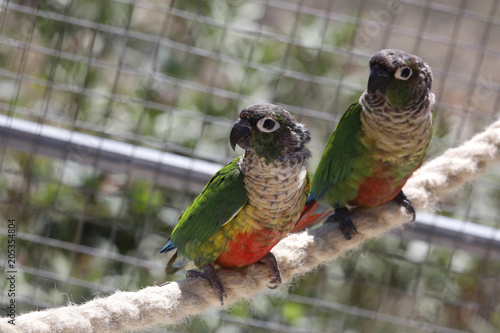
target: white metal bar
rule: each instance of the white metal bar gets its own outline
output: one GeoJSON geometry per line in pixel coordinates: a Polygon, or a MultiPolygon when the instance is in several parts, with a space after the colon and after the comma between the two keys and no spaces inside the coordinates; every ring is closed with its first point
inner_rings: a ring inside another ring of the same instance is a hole
{"type": "Polygon", "coordinates": [[[178,188],[188,188],[192,191],[199,192],[214,173],[220,169],[221,165],[205,161],[117,141],[59,128],[53,126],[0,115],[0,136],[2,144],[7,147],[19,150],[71,161],[81,164],[94,166],[101,169],[118,173],[122,172],[134,177],[146,179],[166,186],[178,188]]]}

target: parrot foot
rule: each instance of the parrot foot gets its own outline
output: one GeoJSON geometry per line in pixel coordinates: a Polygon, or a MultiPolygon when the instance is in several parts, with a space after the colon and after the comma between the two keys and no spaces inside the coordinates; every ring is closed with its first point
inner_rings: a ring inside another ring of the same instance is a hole
{"type": "Polygon", "coordinates": [[[416,213],[414,208],[411,202],[402,191],[400,191],[397,196],[393,199],[396,203],[402,206],[406,209],[408,213],[412,214],[412,217],[411,222],[414,222],[416,217],[416,213]]]}
{"type": "Polygon", "coordinates": [[[272,289],[276,289],[282,282],[280,270],[275,255],[270,252],[267,254],[262,258],[261,258],[259,262],[261,262],[267,265],[271,271],[273,275],[273,279],[269,282],[273,285],[268,285],[268,288],[272,289]]]}
{"type": "Polygon", "coordinates": [[[350,217],[349,211],[347,207],[339,207],[335,209],[335,213],[331,215],[327,218],[325,222],[331,222],[338,221],[340,224],[340,228],[344,236],[347,240],[351,240],[351,231],[356,234],[358,233],[356,228],[350,217]]]}
{"type": "Polygon", "coordinates": [[[192,270],[188,270],[186,274],[186,278],[197,278],[199,277],[207,279],[211,285],[219,300],[222,307],[224,305],[223,301],[223,297],[227,297],[225,289],[216,272],[215,268],[210,264],[206,264],[203,268],[203,272],[196,271],[192,270]]]}

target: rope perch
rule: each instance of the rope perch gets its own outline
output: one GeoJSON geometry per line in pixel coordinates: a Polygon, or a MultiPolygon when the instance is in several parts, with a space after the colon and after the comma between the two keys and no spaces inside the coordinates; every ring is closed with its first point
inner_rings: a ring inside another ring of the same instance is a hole
{"type": "MultiPolygon", "coordinates": [[[[136,292],[117,292],[105,298],[98,298],[81,305],[73,305],[28,313],[17,317],[14,325],[8,324],[8,318],[1,318],[0,323],[0,331],[5,332],[120,332],[148,327],[157,324],[171,324],[179,321],[188,316],[202,313],[210,307],[220,305],[211,287],[206,279],[187,279],[160,286],[147,287],[136,292]]],[[[350,213],[360,233],[347,242],[337,227],[329,224],[317,229],[289,235],[275,246],[272,251],[278,260],[284,282],[290,282],[295,278],[304,274],[343,255],[348,251],[359,247],[369,238],[380,237],[391,229],[403,226],[411,217],[400,207],[390,202],[380,207],[359,209],[355,208],[350,213]]],[[[449,149],[441,156],[423,165],[409,180],[404,188],[404,192],[411,201],[417,211],[432,206],[445,193],[453,190],[465,183],[480,176],[491,164],[500,160],[500,119],[483,131],[457,148],[449,149]]],[[[229,306],[241,298],[249,299],[258,292],[265,289],[270,278],[268,268],[261,264],[256,264],[237,270],[219,270],[218,274],[227,291],[228,297],[226,302],[229,306]]]]}

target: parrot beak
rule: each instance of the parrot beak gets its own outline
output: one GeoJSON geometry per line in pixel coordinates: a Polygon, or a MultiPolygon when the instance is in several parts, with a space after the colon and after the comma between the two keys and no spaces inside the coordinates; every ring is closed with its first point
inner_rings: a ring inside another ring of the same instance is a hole
{"type": "Polygon", "coordinates": [[[247,139],[250,135],[251,131],[249,122],[245,119],[239,118],[234,125],[231,131],[230,136],[230,144],[234,152],[236,144],[237,144],[244,149],[250,149],[250,145],[247,139]]]}
{"type": "Polygon", "coordinates": [[[388,74],[382,67],[378,65],[372,66],[368,82],[367,90],[369,98],[373,98],[373,97],[378,90],[380,93],[384,93],[388,82],[388,74]]]}

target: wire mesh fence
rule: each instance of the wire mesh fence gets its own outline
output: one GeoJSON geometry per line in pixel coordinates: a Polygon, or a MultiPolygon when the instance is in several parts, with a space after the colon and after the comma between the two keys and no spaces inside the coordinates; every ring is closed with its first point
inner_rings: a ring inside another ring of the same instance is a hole
{"type": "MultiPolygon", "coordinates": [[[[0,143],[0,247],[7,249],[9,217],[16,220],[16,297],[18,313],[87,300],[119,289],[133,291],[152,284],[183,278],[182,272],[169,278],[163,270],[168,257],[157,254],[185,209],[217,168],[239,154],[230,150],[227,136],[240,110],[251,103],[272,102],[283,106],[312,131],[312,173],[339,117],[366,87],[369,56],[382,48],[397,48],[419,55],[432,67],[435,80],[434,135],[427,158],[432,158],[472,136],[500,116],[500,74],[497,70],[500,59],[500,6],[497,0],[468,0],[335,1],[321,0],[182,1],[6,0],[0,1],[0,143]]],[[[365,244],[363,248],[290,284],[224,311],[214,310],[174,327],[160,328],[174,331],[261,332],[497,332],[500,328],[500,168],[494,167],[479,180],[442,199],[435,212],[417,212],[417,224],[365,244]]],[[[4,310],[9,301],[7,282],[0,283],[0,302],[4,310]]],[[[0,261],[8,272],[7,250],[1,250],[0,261]]]]}

